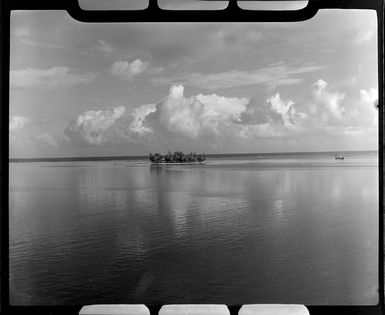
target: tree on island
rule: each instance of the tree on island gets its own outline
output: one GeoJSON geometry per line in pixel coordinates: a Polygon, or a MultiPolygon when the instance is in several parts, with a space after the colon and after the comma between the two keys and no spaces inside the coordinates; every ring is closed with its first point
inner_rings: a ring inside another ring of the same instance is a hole
{"type": "Polygon", "coordinates": [[[206,160],[206,158],[205,154],[201,154],[191,153],[186,154],[180,151],[176,151],[173,153],[169,151],[167,154],[163,155],[156,153],[154,154],[150,153],[149,156],[150,161],[154,163],[187,163],[202,162],[206,160]]]}

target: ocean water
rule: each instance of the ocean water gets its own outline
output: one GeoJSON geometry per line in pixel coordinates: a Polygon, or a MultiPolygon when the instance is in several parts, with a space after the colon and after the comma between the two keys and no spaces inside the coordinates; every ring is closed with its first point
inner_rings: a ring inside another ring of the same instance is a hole
{"type": "Polygon", "coordinates": [[[106,303],[144,303],[148,304],[185,303],[224,303],[230,305],[249,303],[303,303],[309,305],[347,304],[352,305],[377,304],[378,295],[378,161],[376,152],[350,152],[344,161],[335,160],[332,153],[312,154],[241,155],[209,157],[205,165],[174,165],[152,166],[146,160],[108,161],[71,161],[10,163],[9,199],[10,205],[10,292],[12,305],[52,305],[106,303]]]}

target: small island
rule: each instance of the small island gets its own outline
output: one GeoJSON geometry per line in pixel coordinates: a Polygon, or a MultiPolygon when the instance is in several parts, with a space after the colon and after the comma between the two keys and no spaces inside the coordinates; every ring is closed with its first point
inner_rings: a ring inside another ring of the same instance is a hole
{"type": "Polygon", "coordinates": [[[158,153],[153,154],[151,153],[149,154],[149,158],[151,162],[158,164],[192,164],[202,164],[206,159],[206,158],[205,154],[201,154],[191,153],[186,154],[182,152],[177,151],[173,153],[169,152],[165,155],[162,155],[158,153]]]}

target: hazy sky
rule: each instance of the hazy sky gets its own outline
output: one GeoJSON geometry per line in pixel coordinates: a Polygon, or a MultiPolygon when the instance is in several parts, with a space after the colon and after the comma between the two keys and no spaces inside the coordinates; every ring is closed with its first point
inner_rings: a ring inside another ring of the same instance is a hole
{"type": "Polygon", "coordinates": [[[377,149],[377,111],[374,105],[378,97],[376,15],[373,11],[328,10],[320,12],[311,20],[297,23],[175,24],[90,24],[77,22],[64,12],[13,12],[11,22],[10,157],[98,156],[113,155],[144,155],[150,152],[176,150],[212,153],[348,150],[377,149]]]}

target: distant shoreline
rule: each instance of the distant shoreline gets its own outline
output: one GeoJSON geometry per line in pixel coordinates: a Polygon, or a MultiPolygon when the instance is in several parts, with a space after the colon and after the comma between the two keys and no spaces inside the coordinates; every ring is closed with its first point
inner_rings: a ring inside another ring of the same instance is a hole
{"type": "MultiPolygon", "coordinates": [[[[111,161],[148,160],[148,155],[142,156],[112,156],[90,157],[63,157],[41,158],[10,158],[9,161],[11,163],[26,162],[60,162],[83,161],[111,161]]],[[[215,154],[206,154],[207,158],[217,158],[240,157],[249,157],[253,156],[258,157],[272,157],[287,156],[287,157],[300,155],[304,156],[319,155],[331,155],[333,158],[335,154],[341,151],[315,151],[311,152],[283,152],[261,153],[237,153],[215,154]]],[[[347,157],[349,154],[364,153],[378,153],[378,150],[358,150],[356,151],[342,151],[347,157]]]]}

